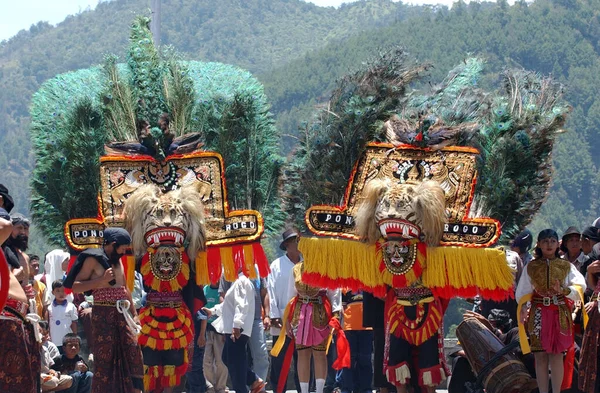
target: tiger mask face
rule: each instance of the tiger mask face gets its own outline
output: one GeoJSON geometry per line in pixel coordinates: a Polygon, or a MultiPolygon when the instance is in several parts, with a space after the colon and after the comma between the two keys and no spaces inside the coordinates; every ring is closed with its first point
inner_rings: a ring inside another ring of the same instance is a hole
{"type": "Polygon", "coordinates": [[[162,193],[159,187],[153,184],[147,184],[138,188],[126,201],[124,211],[125,226],[132,236],[132,244],[135,254],[139,256],[144,255],[149,247],[153,248],[166,247],[180,247],[185,246],[190,260],[194,260],[198,251],[205,249],[206,240],[204,214],[202,199],[194,184],[187,185],[173,191],[162,193]]]}
{"type": "Polygon", "coordinates": [[[382,236],[385,240],[402,241],[417,239],[424,241],[430,246],[438,246],[443,234],[443,229],[446,222],[445,203],[445,196],[442,188],[434,181],[427,181],[415,183],[397,183],[388,179],[382,180],[375,179],[369,182],[364,191],[364,198],[358,209],[356,217],[357,232],[361,239],[374,245],[382,236]]]}

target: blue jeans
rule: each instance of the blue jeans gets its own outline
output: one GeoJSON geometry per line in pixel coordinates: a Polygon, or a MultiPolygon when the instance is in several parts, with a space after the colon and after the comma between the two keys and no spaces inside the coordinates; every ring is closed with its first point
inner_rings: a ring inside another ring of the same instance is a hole
{"type": "Polygon", "coordinates": [[[186,374],[186,387],[188,393],[205,393],[207,390],[207,386],[203,370],[203,366],[205,347],[200,347],[197,345],[197,341],[200,329],[198,327],[194,339],[194,349],[191,368],[186,374]]]}
{"type": "Polygon", "coordinates": [[[351,358],[351,367],[342,369],[341,372],[341,389],[343,393],[352,392],[370,392],[372,389],[373,367],[371,360],[373,349],[373,331],[367,330],[350,330],[345,332],[347,338],[349,342],[351,358]]]}
{"type": "Polygon", "coordinates": [[[84,373],[78,371],[68,374],[73,378],[73,382],[72,386],[68,389],[64,390],[63,393],[90,393],[92,386],[93,373],[88,371],[84,373]]]}
{"type": "Polygon", "coordinates": [[[264,381],[266,381],[269,365],[269,360],[264,331],[264,326],[262,320],[258,319],[253,322],[252,332],[248,344],[250,350],[252,361],[252,368],[256,375],[264,381]]]}

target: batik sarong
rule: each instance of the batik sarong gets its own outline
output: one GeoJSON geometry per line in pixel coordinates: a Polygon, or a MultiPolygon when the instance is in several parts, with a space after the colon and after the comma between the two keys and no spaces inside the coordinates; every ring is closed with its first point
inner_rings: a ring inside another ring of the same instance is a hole
{"type": "Polygon", "coordinates": [[[92,329],[93,333],[95,370],[92,386],[92,393],[131,393],[136,389],[143,390],[143,377],[144,373],[141,348],[138,343],[136,332],[128,325],[124,316],[117,308],[117,301],[122,300],[129,300],[125,287],[118,288],[101,288],[93,291],[94,301],[92,312],[92,329]]]}
{"type": "Polygon", "coordinates": [[[40,346],[34,335],[34,326],[26,317],[28,307],[26,303],[9,298],[4,308],[0,313],[0,393],[38,393],[40,383],[40,346]]]}
{"type": "Polygon", "coordinates": [[[600,343],[600,312],[598,308],[598,293],[594,293],[592,299],[594,306],[589,314],[589,321],[585,330],[581,351],[579,366],[579,389],[584,392],[597,392],[597,377],[599,358],[598,346],[600,343]]]}

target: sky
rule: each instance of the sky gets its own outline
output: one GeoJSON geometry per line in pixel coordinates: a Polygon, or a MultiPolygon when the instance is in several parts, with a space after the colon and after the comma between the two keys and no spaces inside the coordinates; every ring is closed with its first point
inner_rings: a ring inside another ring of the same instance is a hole
{"type": "MultiPolygon", "coordinates": [[[[3,16],[0,23],[0,41],[7,39],[15,35],[22,29],[29,29],[30,26],[40,21],[46,21],[53,25],[57,24],[64,20],[66,16],[79,13],[88,9],[94,9],[100,0],[0,0],[0,8],[3,12],[3,16]]],[[[320,6],[338,6],[343,3],[351,2],[353,0],[306,0],[320,6]]],[[[404,3],[421,4],[445,4],[450,6],[454,0],[405,0],[404,3]]]]}

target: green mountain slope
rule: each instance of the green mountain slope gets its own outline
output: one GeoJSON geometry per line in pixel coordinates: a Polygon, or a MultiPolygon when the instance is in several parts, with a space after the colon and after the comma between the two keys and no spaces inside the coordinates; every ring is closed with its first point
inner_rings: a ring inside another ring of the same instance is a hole
{"type": "MultiPolygon", "coordinates": [[[[600,100],[594,92],[600,85],[600,64],[598,34],[600,27],[600,2],[596,0],[582,1],[561,1],[539,0],[532,4],[518,3],[510,7],[504,2],[497,4],[457,3],[449,12],[446,8],[425,10],[416,16],[373,31],[362,33],[340,44],[331,44],[317,53],[311,53],[263,77],[267,94],[272,100],[282,134],[292,136],[297,133],[297,127],[310,115],[316,97],[328,97],[323,92],[333,86],[333,81],[356,67],[362,61],[371,57],[377,49],[401,45],[418,60],[432,62],[435,67],[431,72],[431,81],[439,81],[443,76],[442,71],[450,68],[471,53],[487,58],[488,79],[479,83],[496,82],[497,73],[507,66],[525,68],[551,75],[566,86],[566,96],[573,108],[566,128],[568,132],[559,137],[554,156],[555,171],[554,184],[547,201],[533,224],[535,230],[550,226],[562,230],[571,225],[588,226],[598,214],[599,180],[596,169],[600,164],[600,155],[594,154],[600,146],[597,130],[600,126],[600,100]]],[[[295,138],[284,138],[285,146],[293,146],[295,138]]]]}
{"type": "MultiPolygon", "coordinates": [[[[253,72],[263,72],[302,56],[306,52],[319,49],[329,42],[346,38],[363,30],[389,24],[398,19],[410,8],[387,0],[360,2],[339,9],[318,7],[298,0],[227,0],[216,2],[208,0],[162,0],[161,43],[172,46],[190,60],[217,61],[239,66],[253,72]]],[[[32,166],[28,128],[29,124],[28,109],[32,94],[38,89],[41,83],[57,74],[101,63],[105,54],[109,53],[124,56],[130,24],[136,14],[149,14],[147,0],[114,0],[100,3],[95,10],[69,17],[56,27],[40,23],[0,44],[0,167],[5,168],[3,180],[15,195],[17,210],[26,211],[28,203],[27,179],[32,166]]]]}
{"type": "MultiPolygon", "coordinates": [[[[335,9],[318,7],[298,0],[227,0],[216,2],[208,0],[162,0],[162,44],[172,44],[187,59],[230,63],[250,70],[263,82],[284,138],[282,150],[286,153],[294,146],[298,126],[309,117],[315,104],[326,100],[336,78],[356,69],[361,63],[382,49],[400,45],[418,60],[432,62],[436,67],[431,72],[432,81],[440,80],[442,72],[471,54],[486,56],[491,75],[480,83],[495,82],[495,73],[507,66],[520,66],[553,76],[567,86],[567,98],[574,107],[567,127],[570,131],[559,138],[554,157],[556,172],[553,189],[533,227],[555,226],[560,230],[571,224],[586,225],[597,215],[600,155],[594,154],[600,146],[597,130],[600,126],[600,102],[596,95],[600,80],[600,0],[539,0],[532,4],[457,4],[450,10],[443,7],[411,7],[385,0],[361,1],[335,9]]],[[[28,130],[29,125],[28,108],[31,96],[42,82],[60,73],[100,63],[105,53],[123,54],[127,45],[128,27],[135,14],[147,12],[148,0],[115,0],[101,3],[96,9],[71,17],[56,27],[41,23],[0,44],[0,165],[4,170],[1,181],[9,186],[17,198],[17,210],[24,211],[27,207],[28,193],[26,185],[32,163],[28,130]]]]}

